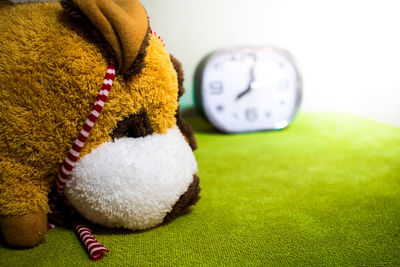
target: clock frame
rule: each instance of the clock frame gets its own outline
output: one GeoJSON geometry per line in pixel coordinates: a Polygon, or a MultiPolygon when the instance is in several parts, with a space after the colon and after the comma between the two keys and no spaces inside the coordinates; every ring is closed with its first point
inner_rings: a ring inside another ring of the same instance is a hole
{"type": "Polygon", "coordinates": [[[288,126],[298,111],[302,98],[302,78],[297,64],[292,55],[285,50],[269,46],[259,47],[234,47],[219,50],[208,55],[202,60],[196,70],[195,77],[195,103],[209,121],[218,129],[224,132],[233,133],[282,129],[288,126]]]}

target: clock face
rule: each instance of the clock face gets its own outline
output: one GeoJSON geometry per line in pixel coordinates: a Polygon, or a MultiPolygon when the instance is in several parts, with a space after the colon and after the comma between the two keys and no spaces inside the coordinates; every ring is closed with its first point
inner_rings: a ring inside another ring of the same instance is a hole
{"type": "Polygon", "coordinates": [[[298,109],[301,99],[301,79],[295,64],[289,54],[281,50],[268,47],[258,48],[236,48],[217,51],[206,60],[201,76],[199,97],[201,98],[202,107],[208,119],[219,129],[226,132],[240,132],[264,130],[281,129],[288,125],[298,109]]]}

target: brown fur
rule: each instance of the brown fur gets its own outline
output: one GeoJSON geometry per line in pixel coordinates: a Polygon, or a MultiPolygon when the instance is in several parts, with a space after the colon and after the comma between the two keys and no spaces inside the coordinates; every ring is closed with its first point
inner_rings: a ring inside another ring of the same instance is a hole
{"type": "MultiPolygon", "coordinates": [[[[197,142],[192,128],[183,118],[180,111],[180,110],[179,106],[178,109],[175,115],[176,121],[177,119],[177,124],[182,134],[184,135],[192,150],[196,150],[197,148],[197,142]]],[[[183,85],[184,79],[184,74],[181,62],[174,57],[174,56],[170,54],[170,58],[178,77],[178,101],[185,92],[185,90],[183,85]]]]}
{"type": "Polygon", "coordinates": [[[186,137],[186,141],[188,142],[190,146],[193,151],[197,149],[197,143],[192,126],[185,121],[182,116],[179,107],[175,116],[177,121],[177,124],[182,134],[186,137]]]}
{"type": "Polygon", "coordinates": [[[169,222],[180,215],[184,212],[185,212],[188,207],[197,203],[200,198],[199,194],[201,190],[199,186],[199,178],[196,174],[195,176],[194,174],[192,183],[189,186],[187,190],[179,199],[174,205],[172,209],[166,216],[163,221],[163,223],[167,223],[169,222]]]}
{"type": "Polygon", "coordinates": [[[185,89],[183,85],[184,79],[184,74],[181,62],[177,59],[171,54],[170,55],[170,59],[173,65],[176,72],[177,72],[178,82],[178,99],[185,93],[185,89]]]}
{"type": "Polygon", "coordinates": [[[111,139],[115,139],[123,137],[130,137],[134,138],[143,137],[152,134],[153,130],[147,115],[145,111],[140,112],[140,113],[129,116],[123,120],[118,122],[116,127],[110,135],[111,139]]]}

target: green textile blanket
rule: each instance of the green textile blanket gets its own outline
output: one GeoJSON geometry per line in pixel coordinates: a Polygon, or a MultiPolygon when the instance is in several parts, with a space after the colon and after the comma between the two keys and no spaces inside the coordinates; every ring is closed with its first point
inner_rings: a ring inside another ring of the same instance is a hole
{"type": "Polygon", "coordinates": [[[196,131],[199,147],[196,153],[202,190],[200,201],[184,215],[169,223],[147,231],[135,232],[94,227],[95,237],[111,251],[98,262],[91,262],[73,230],[60,227],[50,230],[44,243],[32,249],[16,250],[6,248],[2,240],[0,246],[0,265],[11,266],[47,266],[128,265],[196,265],[223,266],[316,265],[400,265],[400,129],[349,115],[332,113],[308,113],[299,115],[289,128],[279,131],[229,135],[219,133],[203,120],[199,118],[189,119],[196,131]]]}

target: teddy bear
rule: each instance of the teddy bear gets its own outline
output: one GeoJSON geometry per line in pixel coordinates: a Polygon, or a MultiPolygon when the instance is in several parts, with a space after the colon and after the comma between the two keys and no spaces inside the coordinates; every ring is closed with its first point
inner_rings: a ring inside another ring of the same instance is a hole
{"type": "Polygon", "coordinates": [[[2,35],[0,42],[0,223],[3,236],[7,244],[14,247],[31,247],[41,243],[46,234],[48,215],[51,211],[49,196],[57,191],[74,210],[90,222],[108,227],[138,230],[151,228],[176,217],[198,201],[200,191],[197,164],[193,151],[197,146],[192,129],[183,119],[180,114],[178,101],[184,92],[182,67],[179,61],[168,53],[161,39],[151,30],[147,14],[139,0],[63,0],[59,2],[39,2],[16,3],[0,0],[0,31],[2,35]]]}

